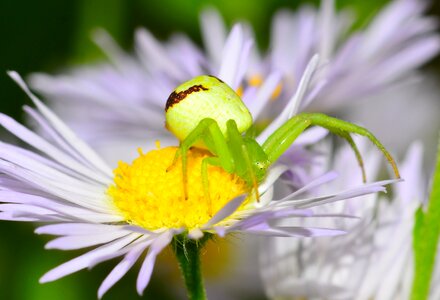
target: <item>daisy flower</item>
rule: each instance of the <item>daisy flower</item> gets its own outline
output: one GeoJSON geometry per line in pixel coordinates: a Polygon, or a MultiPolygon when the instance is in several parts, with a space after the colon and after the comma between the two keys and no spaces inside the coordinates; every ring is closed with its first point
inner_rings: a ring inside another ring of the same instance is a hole
{"type": "MultiPolygon", "coordinates": [[[[348,234],[334,238],[287,240],[275,238],[265,245],[265,250],[261,258],[261,272],[268,296],[272,299],[350,299],[363,300],[410,299],[411,286],[413,275],[413,231],[416,209],[425,204],[427,185],[424,179],[422,160],[422,147],[418,142],[411,146],[401,166],[401,170],[405,181],[393,187],[393,196],[391,200],[377,195],[368,195],[360,199],[347,201],[317,208],[317,212],[324,213],[329,210],[354,215],[362,215],[363,219],[355,223],[342,219],[327,222],[326,226],[336,225],[347,230],[348,234]]],[[[438,285],[440,275],[437,263],[429,299],[438,299],[440,292],[438,285]]],[[[348,149],[342,149],[335,162],[335,169],[347,168],[346,156],[348,149]]],[[[369,175],[377,173],[377,165],[371,164],[369,175]]],[[[353,178],[347,177],[340,183],[351,185],[353,178]]]]}
{"type": "Polygon", "coordinates": [[[28,79],[32,87],[47,98],[63,119],[110,161],[120,158],[132,159],[138,154],[132,150],[141,145],[146,149],[154,149],[154,142],[139,145],[139,140],[154,141],[160,134],[163,145],[175,144],[175,139],[163,127],[163,107],[169,91],[182,82],[201,74],[212,74],[221,79],[240,93],[256,121],[263,127],[286,109],[292,95],[300,91],[301,79],[313,54],[318,53],[320,58],[307,76],[312,77],[309,90],[301,90],[304,100],[290,107],[291,115],[303,110],[331,111],[357,99],[361,99],[399,83],[421,65],[436,55],[440,47],[439,37],[435,31],[437,23],[431,18],[423,15],[426,5],[425,1],[411,0],[397,0],[392,2],[379,13],[365,29],[350,34],[352,19],[348,11],[334,12],[333,1],[323,1],[321,11],[307,5],[297,12],[281,11],[274,17],[270,43],[268,52],[259,52],[254,46],[254,33],[246,23],[235,24],[229,33],[222,19],[214,9],[208,9],[201,14],[201,27],[204,47],[203,51],[183,34],[176,34],[163,44],[145,29],[136,30],[135,37],[134,56],[121,50],[108,35],[101,31],[95,33],[95,39],[110,59],[110,63],[80,67],[57,75],[35,74],[28,79]],[[95,111],[92,116],[83,112],[91,110],[95,111]]]}
{"type": "Polygon", "coordinates": [[[438,54],[440,47],[440,39],[437,32],[438,23],[436,19],[423,15],[429,1],[409,0],[395,0],[386,5],[363,29],[350,32],[353,20],[352,11],[346,10],[334,12],[334,0],[322,1],[321,12],[305,7],[297,13],[282,11],[274,18],[270,44],[273,50],[268,56],[270,69],[282,70],[283,85],[287,91],[295,86],[296,79],[305,67],[307,61],[315,52],[321,56],[321,68],[317,77],[322,77],[326,82],[316,82],[316,89],[301,106],[300,109],[325,111],[334,111],[349,104],[386,90],[395,85],[400,85],[414,75],[416,69],[438,54]],[[291,84],[285,82],[291,78],[291,84]]]}
{"type": "Polygon", "coordinates": [[[251,197],[244,196],[248,191],[240,178],[217,167],[207,169],[212,183],[209,187],[211,198],[216,200],[207,202],[204,196],[200,175],[201,160],[209,155],[205,150],[192,149],[188,156],[188,199],[183,198],[181,168],[168,169],[177,147],[158,148],[146,153],[139,149],[139,156],[130,164],[122,162],[113,171],[101,157],[85,143],[59,118],[31,92],[16,72],[10,72],[10,76],[15,80],[32,100],[36,108],[24,107],[26,112],[39,126],[44,138],[21,125],[6,115],[0,114],[0,125],[32,147],[33,151],[2,142],[0,154],[0,218],[4,220],[38,222],[37,234],[50,234],[58,237],[46,244],[47,249],[73,250],[94,247],[85,253],[51,270],[40,279],[42,283],[52,281],[86,268],[91,268],[98,263],[119,257],[123,258],[104,280],[98,291],[99,298],[128,272],[138,260],[142,261],[136,285],[138,293],[142,294],[149,282],[157,255],[170,244],[177,257],[184,274],[190,298],[204,297],[200,272],[192,268],[199,265],[198,254],[203,242],[212,235],[224,236],[230,233],[248,233],[267,236],[299,237],[337,235],[344,232],[338,229],[307,226],[279,226],[271,223],[279,219],[303,217],[314,219],[347,216],[338,214],[315,214],[310,208],[318,205],[385,190],[384,185],[392,181],[377,182],[322,196],[299,199],[298,195],[321,182],[327,181],[330,175],[326,174],[302,189],[277,200],[273,196],[273,184],[286,168],[281,165],[275,165],[258,188],[261,197],[259,203],[251,197]],[[147,251],[145,258],[140,257],[147,251]]]}

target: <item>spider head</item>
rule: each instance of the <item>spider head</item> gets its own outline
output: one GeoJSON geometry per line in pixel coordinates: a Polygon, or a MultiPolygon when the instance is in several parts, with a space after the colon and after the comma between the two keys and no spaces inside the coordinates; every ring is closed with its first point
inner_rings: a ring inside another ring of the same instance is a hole
{"type": "MultiPolygon", "coordinates": [[[[216,121],[224,136],[227,138],[227,133],[226,122],[230,119],[234,120],[240,133],[246,131],[252,124],[252,118],[250,113],[237,93],[225,83],[216,77],[207,75],[202,75],[194,78],[178,86],[170,95],[167,101],[165,109],[166,115],[166,128],[170,130],[179,140],[184,140],[188,135],[198,125],[200,121],[206,118],[210,118],[216,121]]],[[[196,146],[201,146],[197,143],[196,146]]]]}

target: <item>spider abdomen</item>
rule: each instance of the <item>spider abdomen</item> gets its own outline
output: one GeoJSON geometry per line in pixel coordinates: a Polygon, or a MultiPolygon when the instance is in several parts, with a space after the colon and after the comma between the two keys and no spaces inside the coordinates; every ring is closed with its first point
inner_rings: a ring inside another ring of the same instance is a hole
{"type": "MultiPolygon", "coordinates": [[[[203,75],[194,78],[178,86],[170,95],[166,104],[166,127],[180,140],[184,140],[188,135],[199,123],[203,119],[210,118],[216,121],[224,136],[227,137],[226,123],[230,118],[235,121],[240,132],[246,131],[252,125],[252,118],[250,113],[239,96],[235,92],[232,88],[214,76],[203,75]]],[[[195,145],[204,147],[201,142],[195,145]]]]}

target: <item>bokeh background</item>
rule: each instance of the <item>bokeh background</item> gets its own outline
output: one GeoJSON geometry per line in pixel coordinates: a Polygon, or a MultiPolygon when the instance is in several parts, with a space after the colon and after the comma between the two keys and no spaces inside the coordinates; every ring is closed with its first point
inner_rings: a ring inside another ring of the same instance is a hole
{"type": "MultiPolygon", "coordinates": [[[[90,33],[95,28],[101,27],[107,30],[123,48],[130,51],[135,28],[145,26],[160,39],[165,39],[175,31],[184,32],[200,45],[199,12],[208,5],[218,9],[229,26],[235,21],[246,20],[251,23],[256,33],[258,46],[264,50],[267,46],[271,20],[276,11],[282,8],[294,9],[303,4],[318,5],[319,1],[285,1],[225,0],[221,1],[207,0],[163,0],[159,1],[137,0],[81,0],[73,1],[45,0],[36,1],[26,0],[1,0],[0,8],[0,111],[22,120],[21,106],[29,101],[22,92],[6,75],[6,70],[15,70],[24,75],[38,71],[53,73],[79,64],[90,63],[104,59],[103,55],[90,39],[90,33]]],[[[43,250],[48,237],[33,235],[33,226],[29,224],[1,222],[0,227],[0,299],[22,300],[51,299],[95,299],[98,286],[113,266],[114,262],[102,264],[90,272],[82,271],[52,283],[41,285],[37,282],[39,277],[53,267],[76,256],[81,253],[43,250]]],[[[211,282],[249,266],[249,261],[255,265],[258,259],[250,253],[248,262],[234,260],[232,253],[234,246],[240,247],[241,237],[233,237],[232,241],[212,245],[207,251],[206,258],[209,262],[206,272],[211,282]]],[[[166,266],[155,270],[152,281],[143,298],[148,299],[174,299],[182,287],[175,262],[169,253],[165,253],[157,263],[166,266]]],[[[338,8],[351,7],[358,16],[354,29],[364,27],[387,1],[381,0],[336,0],[338,8]]],[[[132,271],[111,290],[103,299],[139,299],[135,292],[136,272],[132,271]]],[[[427,73],[433,86],[437,86],[440,81],[440,59],[436,58],[424,67],[423,71],[427,73]]],[[[428,144],[428,158],[433,156],[437,123],[433,123],[426,136],[421,132],[428,144]]],[[[241,299],[255,299],[257,293],[264,300],[258,276],[254,276],[255,293],[242,294],[241,299]]],[[[429,14],[440,16],[440,1],[432,1],[429,14]]],[[[440,101],[440,96],[432,95],[432,101],[440,101]]],[[[404,143],[397,146],[395,151],[406,147],[404,143]]],[[[399,133],[395,135],[396,140],[404,137],[399,133]]],[[[364,113],[359,119],[366,122],[364,113]]],[[[388,106],[384,113],[394,108],[388,106]]],[[[360,110],[369,109],[361,106],[360,110]]]]}

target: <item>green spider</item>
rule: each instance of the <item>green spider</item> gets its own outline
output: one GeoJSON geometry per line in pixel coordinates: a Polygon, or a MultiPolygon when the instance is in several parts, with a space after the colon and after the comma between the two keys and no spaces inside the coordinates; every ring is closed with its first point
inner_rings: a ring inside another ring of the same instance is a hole
{"type": "Polygon", "coordinates": [[[180,156],[182,160],[184,191],[185,198],[187,198],[187,151],[192,147],[206,148],[214,155],[203,160],[201,170],[205,197],[209,198],[209,187],[207,167],[211,165],[220,167],[229,173],[234,173],[244,180],[254,192],[258,202],[259,198],[257,187],[265,178],[268,169],[291,145],[300,134],[310,126],[320,126],[345,139],[353,150],[362,172],[363,182],[366,178],[362,157],[350,133],[358,134],[367,137],[383,154],[391,165],[397,178],[400,177],[395,161],[386,149],[373,134],[363,127],[319,113],[301,113],[289,119],[268,137],[265,142],[261,145],[247,132],[252,125],[252,118],[250,112],[235,91],[222,81],[214,76],[203,75],[194,78],[178,86],[170,95],[166,104],[166,126],[181,142],[171,167],[172,167],[180,156]]]}

